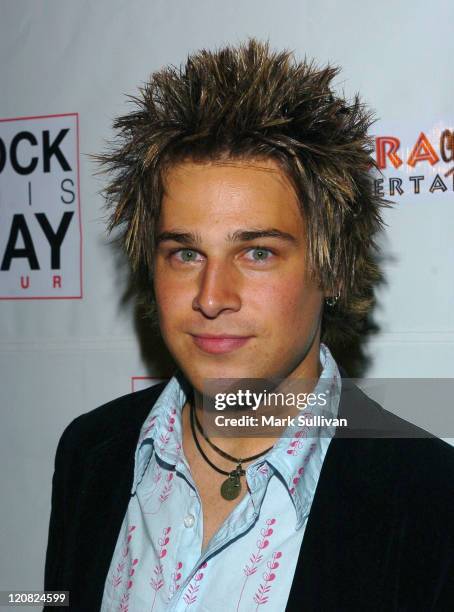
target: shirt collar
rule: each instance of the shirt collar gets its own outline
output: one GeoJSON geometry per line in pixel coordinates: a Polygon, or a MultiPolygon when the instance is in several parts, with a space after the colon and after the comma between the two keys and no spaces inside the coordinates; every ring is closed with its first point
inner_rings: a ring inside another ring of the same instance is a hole
{"type": "MultiPolygon", "coordinates": [[[[295,508],[297,520],[296,528],[299,529],[308,515],[326,450],[335,428],[322,424],[310,428],[310,434],[305,436],[304,428],[297,425],[288,427],[270,451],[248,468],[267,480],[271,477],[270,470],[262,469],[265,461],[279,474],[286,486],[295,508]]],[[[133,495],[142,479],[154,449],[159,453],[161,459],[172,465],[176,465],[182,452],[182,428],[181,413],[189,393],[188,384],[183,375],[179,373],[172,377],[162,392],[142,426],[135,454],[134,478],[131,493],[133,495]]],[[[322,371],[313,393],[317,394],[326,393],[327,405],[322,407],[318,405],[311,407],[311,415],[336,417],[339,403],[341,388],[341,378],[338,367],[327,346],[321,343],[320,348],[320,360],[322,371]]]]}
{"type": "Polygon", "coordinates": [[[134,478],[131,493],[133,495],[141,481],[154,449],[159,453],[161,459],[172,465],[176,465],[182,451],[182,428],[181,413],[189,392],[187,385],[182,375],[178,373],[169,380],[142,426],[135,454],[134,478]]]}
{"type": "Polygon", "coordinates": [[[309,513],[326,452],[331,439],[335,432],[335,426],[331,424],[326,425],[328,419],[333,419],[337,417],[342,384],[341,376],[334,358],[326,345],[320,344],[320,362],[322,366],[320,377],[312,393],[319,395],[324,393],[327,400],[326,405],[317,404],[310,409],[311,417],[325,417],[313,420],[316,424],[308,428],[296,424],[287,428],[273,447],[260,461],[266,461],[280,476],[286,487],[294,505],[297,520],[296,530],[302,526],[309,513]]]}

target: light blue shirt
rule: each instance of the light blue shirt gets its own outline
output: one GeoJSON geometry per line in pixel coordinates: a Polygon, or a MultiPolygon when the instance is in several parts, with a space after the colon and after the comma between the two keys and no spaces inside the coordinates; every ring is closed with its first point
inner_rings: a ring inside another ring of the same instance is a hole
{"type": "MultiPolygon", "coordinates": [[[[305,438],[302,426],[288,427],[271,450],[248,466],[246,472],[248,491],[217,531],[202,554],[203,516],[200,497],[183,451],[181,411],[186,401],[186,394],[174,376],[162,392],[143,425],[136,450],[132,494],[119,535],[105,584],[101,612],[206,611],[224,611],[247,612],[260,609],[281,612],[286,606],[312,502],[323,462],[335,428],[322,425],[305,438]]],[[[320,350],[321,374],[313,393],[327,393],[328,407],[311,407],[311,413],[337,416],[341,387],[341,378],[336,364],[328,348],[321,343],[320,350]]]]}

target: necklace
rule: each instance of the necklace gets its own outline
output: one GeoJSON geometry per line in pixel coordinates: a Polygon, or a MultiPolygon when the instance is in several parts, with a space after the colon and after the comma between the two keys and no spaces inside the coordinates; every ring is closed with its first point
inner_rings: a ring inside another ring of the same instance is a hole
{"type": "Polygon", "coordinates": [[[220,491],[222,497],[227,500],[231,500],[235,499],[239,496],[241,489],[241,482],[240,478],[245,475],[245,471],[242,467],[242,463],[256,459],[268,452],[272,447],[269,448],[257,454],[247,458],[236,458],[223,451],[214,444],[206,435],[196,415],[194,406],[191,402],[190,407],[190,421],[192,434],[197,448],[204,460],[216,471],[229,477],[221,484],[220,491]],[[219,454],[223,457],[237,464],[237,466],[233,471],[229,472],[221,469],[211,462],[202,449],[196,435],[194,422],[197,426],[197,428],[209,445],[219,454]]]}

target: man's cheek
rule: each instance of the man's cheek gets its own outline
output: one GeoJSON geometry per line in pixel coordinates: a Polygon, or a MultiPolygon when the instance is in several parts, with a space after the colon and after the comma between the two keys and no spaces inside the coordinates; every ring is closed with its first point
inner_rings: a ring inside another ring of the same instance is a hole
{"type": "Polygon", "coordinates": [[[275,287],[272,292],[269,293],[266,303],[271,304],[273,311],[281,316],[285,319],[292,315],[293,312],[298,310],[302,302],[301,297],[297,291],[295,291],[295,284],[287,283],[275,287]]]}
{"type": "Polygon", "coordinates": [[[155,280],[155,293],[157,301],[161,304],[163,308],[172,309],[172,307],[175,303],[179,303],[183,300],[184,302],[184,293],[182,290],[182,284],[177,282],[172,281],[169,279],[159,278],[155,280]]]}

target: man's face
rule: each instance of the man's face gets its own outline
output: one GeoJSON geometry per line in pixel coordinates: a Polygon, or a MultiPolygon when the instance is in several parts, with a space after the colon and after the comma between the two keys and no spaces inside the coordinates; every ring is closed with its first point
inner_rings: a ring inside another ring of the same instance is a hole
{"type": "Polygon", "coordinates": [[[319,374],[319,338],[323,293],[311,279],[305,261],[307,242],[304,223],[294,191],[284,173],[273,160],[206,163],[185,162],[171,168],[166,175],[162,210],[157,230],[158,242],[154,265],[154,283],[160,326],[164,340],[177,363],[193,386],[200,391],[206,378],[284,378],[297,375],[316,378],[319,374]]]}

